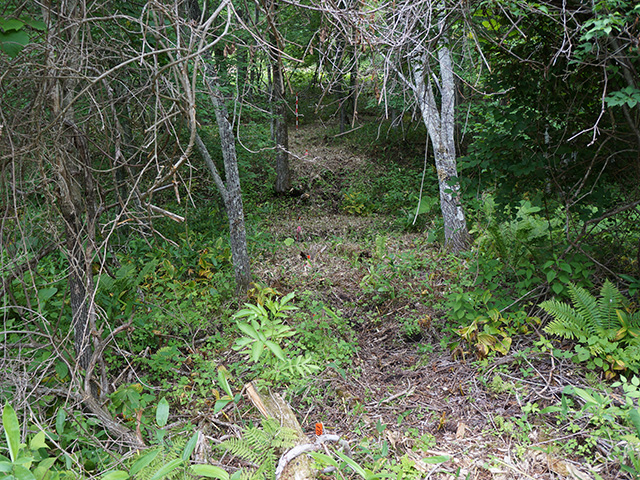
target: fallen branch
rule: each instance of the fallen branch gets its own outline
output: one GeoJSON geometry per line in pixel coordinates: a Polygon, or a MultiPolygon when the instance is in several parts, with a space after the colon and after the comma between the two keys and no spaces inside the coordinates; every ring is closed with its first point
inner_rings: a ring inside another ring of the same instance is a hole
{"type": "Polygon", "coordinates": [[[351,455],[350,447],[346,441],[337,435],[325,434],[316,437],[316,441],[313,443],[302,444],[292,448],[282,455],[275,471],[275,479],[279,480],[282,473],[288,464],[296,458],[301,455],[308,452],[320,450],[326,442],[335,442],[342,446],[346,455],[350,457],[351,455]]]}

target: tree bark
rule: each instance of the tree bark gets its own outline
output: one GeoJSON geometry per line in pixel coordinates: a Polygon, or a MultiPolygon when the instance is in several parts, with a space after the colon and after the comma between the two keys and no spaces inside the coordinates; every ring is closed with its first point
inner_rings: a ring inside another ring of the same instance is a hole
{"type": "MultiPolygon", "coordinates": [[[[203,157],[212,174],[215,183],[223,199],[229,223],[232,260],[234,268],[237,292],[247,291],[252,280],[247,245],[242,197],[235,144],[235,139],[224,97],[221,90],[213,58],[207,59],[203,56],[202,60],[204,67],[203,76],[209,90],[209,94],[215,114],[220,138],[225,175],[225,181],[223,181],[205,145],[197,134],[194,142],[203,157]]],[[[188,0],[188,16],[195,22],[200,22],[202,15],[197,0],[188,0]]]]}
{"type": "Polygon", "coordinates": [[[427,128],[434,152],[435,161],[439,185],[441,209],[444,221],[445,247],[454,253],[467,249],[469,245],[469,238],[464,211],[460,198],[460,188],[456,162],[454,117],[455,111],[455,86],[451,55],[445,41],[441,39],[439,45],[438,57],[440,69],[440,88],[441,100],[440,111],[437,106],[430,77],[430,72],[425,72],[426,58],[413,58],[411,64],[414,81],[414,93],[422,111],[423,120],[427,128]]]}
{"type": "Polygon", "coordinates": [[[278,40],[277,21],[277,0],[273,0],[265,4],[268,26],[270,32],[269,36],[271,44],[269,51],[271,64],[272,76],[271,101],[273,117],[272,126],[276,157],[276,171],[275,192],[279,194],[288,192],[291,188],[291,173],[289,163],[289,150],[287,116],[285,97],[285,84],[282,57],[278,40]]]}
{"type": "Polygon", "coordinates": [[[246,238],[243,205],[235,145],[235,139],[224,100],[221,96],[220,90],[215,83],[214,77],[208,76],[209,87],[213,87],[210,95],[214,109],[220,137],[226,180],[225,192],[223,197],[228,218],[230,231],[230,243],[236,282],[237,291],[247,291],[252,280],[246,238]]]}
{"type": "Polygon", "coordinates": [[[274,122],[274,138],[276,145],[276,174],[275,191],[279,194],[288,192],[291,188],[291,173],[289,163],[289,156],[288,127],[286,119],[286,110],[284,80],[280,56],[278,51],[277,56],[272,56],[273,88],[273,96],[272,100],[273,104],[274,122]]]}
{"type": "Polygon", "coordinates": [[[95,187],[91,169],[91,162],[86,138],[75,123],[73,100],[76,82],[68,72],[77,72],[80,64],[80,49],[79,34],[84,4],[78,0],[60,3],[61,11],[55,11],[55,3],[49,2],[43,5],[43,15],[48,24],[49,55],[46,61],[50,79],[47,88],[54,120],[57,124],[58,141],[53,155],[57,177],[56,201],[65,225],[66,253],[69,264],[69,285],[75,348],[78,364],[81,368],[87,368],[92,355],[90,332],[95,326],[94,287],[91,266],[95,245],[96,208],[94,191],[95,187]]]}

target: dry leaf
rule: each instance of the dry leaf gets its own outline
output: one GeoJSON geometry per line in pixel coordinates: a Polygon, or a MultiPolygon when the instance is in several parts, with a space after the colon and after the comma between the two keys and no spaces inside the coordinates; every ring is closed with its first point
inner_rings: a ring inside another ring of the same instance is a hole
{"type": "Polygon", "coordinates": [[[570,463],[567,463],[566,465],[568,473],[575,479],[578,480],[593,480],[592,476],[579,470],[577,467],[570,463]]]}
{"type": "Polygon", "coordinates": [[[426,464],[417,453],[410,450],[407,451],[407,456],[410,460],[414,462],[414,466],[419,472],[424,473],[429,473],[430,469],[428,468],[426,464]]]}

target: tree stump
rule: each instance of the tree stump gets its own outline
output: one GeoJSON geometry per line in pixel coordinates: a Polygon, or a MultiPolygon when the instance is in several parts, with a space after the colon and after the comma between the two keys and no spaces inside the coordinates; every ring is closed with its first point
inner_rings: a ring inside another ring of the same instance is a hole
{"type": "MultiPolygon", "coordinates": [[[[297,433],[297,438],[296,445],[310,444],[310,440],[305,434],[290,406],[285,402],[279,394],[273,392],[259,393],[250,382],[245,387],[249,398],[255,407],[267,418],[273,418],[279,421],[281,426],[291,429],[297,433]]],[[[311,459],[305,455],[300,455],[288,463],[279,477],[279,480],[310,480],[315,478],[315,472],[312,466],[311,459]]]]}

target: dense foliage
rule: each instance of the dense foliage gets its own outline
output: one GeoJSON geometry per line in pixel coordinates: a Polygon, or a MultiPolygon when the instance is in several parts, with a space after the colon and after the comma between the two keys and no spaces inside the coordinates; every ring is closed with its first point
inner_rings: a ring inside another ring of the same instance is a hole
{"type": "MultiPolygon", "coordinates": [[[[549,446],[635,478],[640,474],[638,295],[640,291],[640,8],[634,1],[564,2],[432,2],[412,30],[398,29],[391,19],[407,18],[417,2],[277,2],[225,2],[212,6],[196,0],[132,3],[71,1],[60,5],[12,0],[0,7],[0,240],[1,312],[0,401],[3,407],[0,478],[207,478],[272,478],[281,454],[295,443],[295,433],[268,419],[258,421],[244,395],[248,385],[286,390],[299,409],[320,417],[324,402],[361,419],[368,405],[391,403],[414,390],[386,398],[354,398],[334,385],[361,377],[361,336],[391,323],[402,345],[415,345],[415,366],[440,356],[455,362],[476,361],[485,390],[515,397],[521,413],[516,424],[496,413],[492,432],[531,446],[535,424],[551,438],[564,429],[589,433],[569,445],[550,439],[549,446]],[[434,128],[422,115],[425,104],[442,102],[442,63],[429,63],[445,46],[451,53],[455,78],[455,126],[458,178],[443,178],[427,140],[434,128]],[[520,402],[526,384],[504,379],[500,357],[526,372],[534,357],[552,363],[545,400],[520,402]],[[454,255],[444,247],[448,222],[438,205],[459,186],[472,244],[454,255]],[[556,364],[578,369],[591,385],[550,387],[556,364]],[[415,95],[415,45],[429,45],[421,60],[430,94],[415,95]],[[243,292],[238,279],[238,237],[251,262],[252,286],[243,292]],[[298,143],[285,146],[275,132],[284,121],[298,143]],[[215,428],[237,437],[210,443],[215,428]],[[280,176],[291,175],[290,189],[277,193],[280,176]],[[276,156],[284,151],[291,164],[283,170],[276,156]],[[236,233],[238,210],[247,227],[236,233]]],[[[451,456],[433,454],[433,436],[406,428],[411,448],[401,456],[387,424],[367,419],[352,450],[313,455],[316,463],[350,476],[424,478],[428,464],[447,464],[451,456]]],[[[446,424],[443,411],[437,431],[446,424]]]]}

